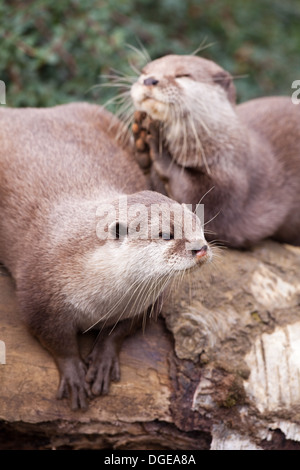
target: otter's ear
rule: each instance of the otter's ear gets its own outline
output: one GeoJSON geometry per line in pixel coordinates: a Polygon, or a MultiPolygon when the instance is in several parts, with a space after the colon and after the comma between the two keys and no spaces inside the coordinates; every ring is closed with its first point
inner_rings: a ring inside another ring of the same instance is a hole
{"type": "Polygon", "coordinates": [[[231,75],[225,71],[221,71],[213,75],[213,81],[218,84],[224,88],[230,101],[235,104],[236,102],[236,90],[231,75]]]}

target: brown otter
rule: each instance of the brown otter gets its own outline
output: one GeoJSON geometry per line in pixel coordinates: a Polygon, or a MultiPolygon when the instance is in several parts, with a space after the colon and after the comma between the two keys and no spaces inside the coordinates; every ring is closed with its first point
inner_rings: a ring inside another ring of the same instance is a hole
{"type": "MultiPolygon", "coordinates": [[[[300,153],[299,149],[300,127],[300,106],[293,105],[289,97],[267,97],[254,100],[235,106],[235,89],[231,75],[213,62],[200,57],[169,55],[148,63],[131,89],[131,95],[136,109],[145,112],[152,121],[150,128],[151,157],[153,162],[151,172],[153,188],[180,202],[197,203],[203,198],[206,221],[210,221],[209,228],[212,234],[207,234],[207,239],[216,238],[233,247],[246,247],[268,237],[284,242],[300,245],[300,153]]],[[[136,122],[136,133],[144,125],[140,122],[136,122]]]]}
{"type": "Polygon", "coordinates": [[[106,393],[111,379],[119,380],[118,352],[121,340],[129,333],[131,324],[153,305],[173,278],[197,266],[210,257],[199,219],[192,214],[192,222],[198,230],[185,231],[182,237],[174,238],[174,210],[180,208],[185,217],[193,213],[164,196],[148,190],[146,182],[128,147],[121,148],[114,137],[118,123],[112,115],[101,107],[85,104],[69,104],[47,109],[0,109],[0,259],[10,271],[16,283],[16,291],[21,313],[27,325],[54,357],[60,373],[59,398],[69,395],[72,409],[86,408],[88,396],[106,393]],[[80,357],[76,334],[95,326],[100,328],[109,327],[109,335],[102,333],[88,359],[88,369],[80,357]],[[162,213],[172,207],[169,235],[162,232],[162,223],[150,219],[149,208],[161,203],[162,213]],[[142,222],[140,215],[143,209],[147,219],[145,236],[136,237],[142,222]],[[147,223],[152,228],[155,221],[156,233],[147,233],[147,223]]]}

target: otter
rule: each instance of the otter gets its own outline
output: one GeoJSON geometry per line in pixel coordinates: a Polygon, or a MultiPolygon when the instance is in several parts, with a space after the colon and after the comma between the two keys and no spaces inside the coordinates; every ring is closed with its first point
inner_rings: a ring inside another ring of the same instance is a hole
{"type": "Polygon", "coordinates": [[[137,115],[134,129],[139,150],[143,150],[145,141],[141,130],[147,129],[149,135],[147,139],[150,146],[152,188],[180,202],[197,204],[202,198],[205,208],[205,219],[209,226],[208,240],[216,239],[233,248],[246,248],[266,238],[270,237],[278,241],[296,245],[300,245],[300,153],[299,149],[300,129],[300,106],[294,105],[289,97],[262,97],[236,105],[236,92],[232,76],[213,61],[195,56],[168,55],[148,63],[143,69],[139,78],[131,87],[131,95],[137,115]]]}
{"type": "Polygon", "coordinates": [[[131,331],[131,326],[146,314],[153,314],[160,305],[163,292],[174,278],[199,266],[211,258],[211,252],[205,240],[199,218],[187,209],[165,196],[149,190],[143,174],[136,163],[129,143],[121,145],[114,136],[120,124],[116,118],[102,107],[84,103],[74,103],[47,108],[0,109],[0,260],[10,272],[15,282],[17,298],[22,318],[30,330],[54,357],[60,376],[57,398],[68,397],[72,409],[87,409],[89,398],[108,392],[110,381],[120,379],[118,355],[122,341],[131,331]],[[79,349],[76,333],[97,327],[101,332],[90,354],[83,361],[79,349]],[[191,216],[193,230],[183,232],[181,238],[173,236],[176,229],[174,213],[179,207],[184,217],[191,216]],[[158,222],[151,219],[149,210],[155,205],[162,207],[158,222]],[[169,231],[162,227],[163,214],[171,208],[169,231]],[[142,224],[141,214],[143,210],[147,221],[144,237],[136,237],[142,224]],[[148,228],[152,228],[155,222],[155,230],[149,235],[148,228]]]}

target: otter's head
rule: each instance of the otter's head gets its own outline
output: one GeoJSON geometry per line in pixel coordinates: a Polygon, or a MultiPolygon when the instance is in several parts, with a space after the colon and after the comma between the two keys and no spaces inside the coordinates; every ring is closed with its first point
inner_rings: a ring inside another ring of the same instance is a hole
{"type": "Polygon", "coordinates": [[[179,204],[163,195],[150,191],[145,191],[121,197],[109,205],[100,206],[97,215],[98,219],[97,234],[99,241],[97,250],[93,250],[92,256],[88,263],[90,272],[93,266],[93,280],[102,286],[107,283],[107,290],[113,289],[112,295],[116,304],[120,299],[120,307],[124,308],[122,299],[142,311],[150,304],[152,304],[164,289],[174,278],[200,266],[206,261],[211,260],[211,251],[204,237],[200,219],[185,206],[179,204]],[[132,296],[132,301],[127,300],[132,296]]]}
{"type": "Polygon", "coordinates": [[[147,64],[144,68],[139,78],[133,85],[131,89],[131,95],[136,109],[145,112],[154,120],[158,120],[162,124],[163,136],[172,155],[178,162],[187,166],[198,166],[200,160],[205,158],[204,151],[205,143],[212,134],[218,133],[229,119],[234,118],[235,89],[231,75],[214,62],[195,56],[186,56],[168,55],[147,64]]]}
{"type": "Polygon", "coordinates": [[[97,233],[99,240],[103,237],[105,245],[105,251],[110,250],[110,262],[114,260],[120,267],[123,263],[124,272],[128,272],[131,277],[140,276],[151,276],[156,277],[172,275],[198,266],[211,257],[210,249],[205,239],[200,219],[187,205],[178,203],[163,195],[152,191],[143,191],[130,195],[122,196],[111,203],[111,210],[107,210],[106,204],[98,209],[99,223],[97,233]],[[100,216],[104,213],[104,218],[100,216]]]}

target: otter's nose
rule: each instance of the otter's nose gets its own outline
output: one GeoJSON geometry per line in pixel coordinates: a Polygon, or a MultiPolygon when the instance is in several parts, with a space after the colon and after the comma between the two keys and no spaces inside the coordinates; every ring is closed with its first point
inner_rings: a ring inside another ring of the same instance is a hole
{"type": "Polygon", "coordinates": [[[143,83],[145,84],[143,85],[150,86],[154,86],[158,84],[159,82],[158,80],[153,77],[149,77],[145,79],[143,83]]]}
{"type": "Polygon", "coordinates": [[[203,245],[200,249],[201,250],[192,250],[193,255],[196,257],[196,260],[200,260],[202,258],[207,255],[208,250],[208,246],[207,245],[203,245]]]}

